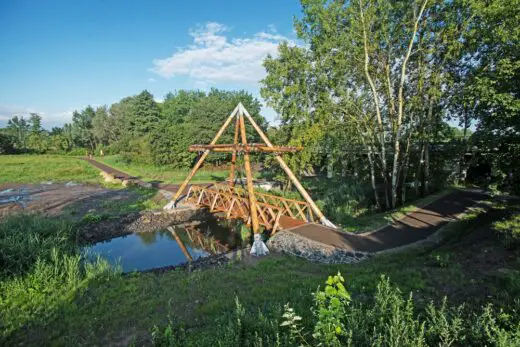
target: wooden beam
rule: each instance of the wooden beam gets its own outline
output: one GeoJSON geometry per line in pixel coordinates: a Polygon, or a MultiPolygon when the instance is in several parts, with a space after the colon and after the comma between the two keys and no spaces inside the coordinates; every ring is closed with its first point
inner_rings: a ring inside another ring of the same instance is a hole
{"type": "MultiPolygon", "coordinates": [[[[230,170],[229,179],[230,183],[230,187],[233,188],[235,184],[235,168],[236,162],[237,152],[235,149],[232,153],[231,167],[230,170]]],[[[234,138],[234,143],[235,147],[238,143],[239,133],[240,122],[239,124],[239,117],[236,117],[235,127],[234,138]]]]}
{"type": "MultiPolygon", "coordinates": [[[[257,211],[256,200],[254,190],[252,173],[249,154],[248,152],[244,152],[244,164],[246,173],[248,194],[250,206],[250,214],[251,218],[252,230],[255,234],[260,232],[257,211]]],[[[242,112],[239,112],[240,126],[241,136],[242,140],[242,144],[247,145],[246,131],[244,121],[244,117],[242,112]]],[[[242,104],[240,102],[239,106],[242,104]]]]}
{"type": "Polygon", "coordinates": [[[190,263],[193,259],[189,252],[184,244],[184,242],[180,239],[175,230],[173,227],[170,226],[167,228],[174,237],[179,246],[181,250],[190,263]]]}
{"type": "MultiPolygon", "coordinates": [[[[286,173],[300,193],[310,206],[315,214],[319,217],[321,223],[326,226],[334,228],[338,228],[334,224],[327,219],[315,203],[302,185],[292,171],[279,154],[276,154],[275,157],[278,162],[282,168],[286,173]]],[[[241,110],[241,114],[245,114],[249,121],[265,143],[270,147],[274,147],[270,141],[262,130],[241,103],[238,104],[241,110]]]]}
{"type": "Polygon", "coordinates": [[[294,153],[300,151],[301,149],[300,147],[278,146],[274,146],[270,147],[265,145],[256,144],[256,145],[229,144],[221,145],[205,145],[197,144],[195,145],[190,145],[188,149],[191,152],[199,152],[207,150],[215,152],[229,152],[233,153],[240,152],[255,152],[278,153],[294,153]]]}
{"type": "MultiPolygon", "coordinates": [[[[179,198],[188,184],[200,167],[209,153],[209,150],[205,150],[204,152],[195,165],[189,174],[179,188],[175,194],[172,200],[176,206],[179,198]]],[[[237,106],[226,120],[215,136],[210,144],[212,145],[216,143],[239,110],[241,104],[237,105],[237,106]]]]}

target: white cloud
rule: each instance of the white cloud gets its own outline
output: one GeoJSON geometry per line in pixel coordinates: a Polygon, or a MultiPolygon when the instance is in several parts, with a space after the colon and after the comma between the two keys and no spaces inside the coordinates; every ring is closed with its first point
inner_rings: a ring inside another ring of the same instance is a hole
{"type": "Polygon", "coordinates": [[[151,71],[166,79],[178,76],[187,76],[195,85],[202,86],[219,83],[230,83],[254,85],[265,76],[265,71],[262,65],[263,61],[268,54],[276,56],[278,44],[284,40],[291,41],[286,37],[277,33],[273,25],[268,26],[269,32],[260,32],[250,37],[242,38],[229,38],[224,34],[231,30],[223,24],[211,22],[190,31],[190,35],[193,37],[193,43],[186,47],[178,49],[172,56],[162,59],[155,59],[151,71]]]}
{"type": "Polygon", "coordinates": [[[156,82],[156,79],[152,78],[148,78],[148,82],[152,83],[156,82]]]}
{"type": "Polygon", "coordinates": [[[45,129],[50,129],[55,126],[61,126],[65,123],[71,123],[73,110],[71,109],[64,111],[57,111],[47,112],[43,110],[30,107],[19,106],[11,105],[4,105],[0,104],[0,127],[3,127],[7,125],[8,120],[15,116],[22,117],[22,116],[28,120],[30,113],[38,113],[42,118],[42,124],[45,129]]]}
{"type": "Polygon", "coordinates": [[[6,126],[8,121],[15,116],[28,118],[30,113],[38,112],[34,108],[30,107],[23,107],[19,106],[11,105],[0,104],[0,126],[6,126]]]}

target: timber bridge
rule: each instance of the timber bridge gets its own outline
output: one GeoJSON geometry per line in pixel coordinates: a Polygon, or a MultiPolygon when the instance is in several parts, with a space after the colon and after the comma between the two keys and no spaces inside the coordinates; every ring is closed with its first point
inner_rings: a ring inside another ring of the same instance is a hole
{"type": "MultiPolygon", "coordinates": [[[[467,190],[459,190],[437,200],[427,206],[414,212],[400,220],[378,230],[361,234],[353,234],[337,231],[334,225],[324,216],[282,158],[279,153],[293,153],[300,148],[274,146],[240,103],[228,118],[209,145],[192,145],[189,150],[203,153],[184,182],[179,186],[167,186],[163,188],[175,193],[173,199],[164,209],[172,208],[182,201],[200,207],[205,207],[214,213],[222,213],[227,219],[242,219],[256,234],[260,233],[260,226],[272,234],[281,230],[287,230],[291,233],[318,243],[345,250],[369,253],[378,252],[416,242],[425,239],[445,224],[456,219],[458,215],[485,197],[482,192],[467,190]],[[251,152],[271,153],[304,199],[301,201],[256,191],[254,189],[249,154],[251,152]],[[219,152],[231,152],[231,169],[227,183],[188,185],[210,151],[219,152]],[[236,161],[238,154],[243,155],[245,172],[247,179],[247,189],[237,186],[235,177],[236,161]],[[229,145],[215,144],[234,117],[236,121],[234,143],[229,145]],[[245,134],[244,118],[247,118],[265,143],[248,145],[245,134]],[[238,142],[239,132],[242,136],[242,143],[238,142]]],[[[90,158],[85,159],[106,173],[127,180],[137,179],[90,158]]],[[[212,247],[221,251],[222,246],[216,243],[212,247]]],[[[150,183],[140,182],[146,186],[150,183]]],[[[190,238],[197,236],[189,234],[190,238]]]]}

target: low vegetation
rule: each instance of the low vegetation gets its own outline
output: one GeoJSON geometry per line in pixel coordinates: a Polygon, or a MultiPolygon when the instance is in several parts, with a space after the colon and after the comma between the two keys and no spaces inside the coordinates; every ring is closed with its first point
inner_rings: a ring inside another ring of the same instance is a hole
{"type": "Polygon", "coordinates": [[[117,270],[109,266],[108,262],[101,259],[91,262],[84,261],[76,244],[75,228],[71,222],[37,215],[16,215],[5,218],[0,224],[0,262],[2,266],[0,272],[0,342],[19,329],[30,329],[35,326],[42,326],[55,319],[62,313],[63,309],[72,303],[77,293],[88,287],[92,281],[106,281],[117,275],[117,270]]]}
{"type": "Polygon", "coordinates": [[[500,238],[506,247],[510,248],[514,248],[520,246],[520,205],[515,205],[517,206],[510,207],[509,210],[511,212],[508,216],[503,218],[502,220],[498,221],[493,224],[494,229],[498,232],[500,238]]]}
{"type": "Polygon", "coordinates": [[[320,287],[313,295],[312,319],[307,322],[288,304],[271,319],[260,313],[256,315],[247,313],[243,306],[236,300],[235,315],[213,335],[200,335],[187,332],[182,325],[171,320],[167,326],[162,328],[154,326],[151,333],[154,346],[332,346],[449,346],[453,345],[480,346],[516,346],[520,344],[520,303],[506,312],[489,304],[474,312],[469,312],[464,306],[450,307],[446,298],[439,303],[429,302],[425,309],[419,312],[415,306],[412,293],[407,297],[384,276],[380,279],[373,295],[366,301],[351,299],[351,295],[345,286],[345,279],[340,273],[328,277],[324,287],[320,287]]]}

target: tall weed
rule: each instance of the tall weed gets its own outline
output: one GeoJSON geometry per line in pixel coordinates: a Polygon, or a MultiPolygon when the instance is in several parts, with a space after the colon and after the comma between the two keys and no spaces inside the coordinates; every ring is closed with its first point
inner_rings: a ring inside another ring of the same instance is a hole
{"type": "Polygon", "coordinates": [[[262,313],[251,314],[237,300],[234,316],[225,323],[216,321],[217,329],[208,334],[192,334],[171,323],[163,328],[154,327],[152,331],[153,343],[158,346],[366,346],[474,346],[520,346],[520,317],[515,310],[508,314],[501,310],[496,310],[490,305],[483,307],[480,313],[468,312],[464,306],[449,307],[446,299],[437,307],[432,303],[419,312],[415,308],[412,296],[404,297],[398,288],[392,286],[389,279],[383,275],[379,282],[372,298],[364,302],[352,301],[350,295],[344,285],[344,278],[339,273],[328,278],[324,287],[315,292],[312,322],[305,322],[289,304],[285,306],[283,312],[275,312],[268,316],[262,313]],[[179,336],[182,336],[182,344],[179,344],[179,336]]]}

